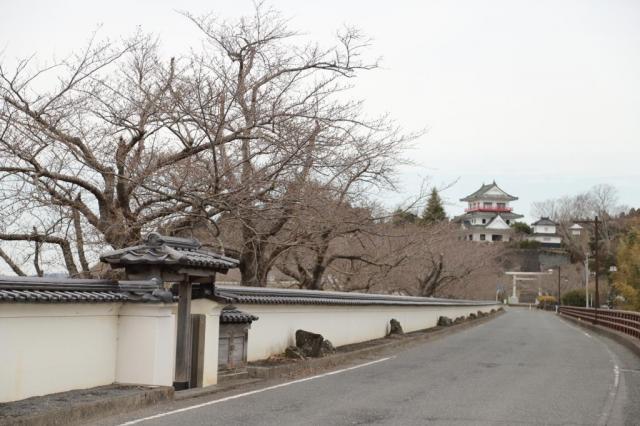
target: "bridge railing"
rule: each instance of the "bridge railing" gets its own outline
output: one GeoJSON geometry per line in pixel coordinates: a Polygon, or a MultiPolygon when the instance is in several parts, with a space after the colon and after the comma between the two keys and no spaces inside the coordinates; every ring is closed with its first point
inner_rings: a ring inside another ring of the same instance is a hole
{"type": "Polygon", "coordinates": [[[604,326],[640,339],[640,312],[624,311],[620,310],[598,309],[562,306],[558,308],[561,314],[592,322],[599,325],[604,326]]]}

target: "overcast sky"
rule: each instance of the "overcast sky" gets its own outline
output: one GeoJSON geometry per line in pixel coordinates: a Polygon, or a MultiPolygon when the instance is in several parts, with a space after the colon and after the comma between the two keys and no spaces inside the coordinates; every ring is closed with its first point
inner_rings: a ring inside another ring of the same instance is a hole
{"type": "MultiPolygon", "coordinates": [[[[290,18],[292,27],[322,42],[328,41],[343,24],[355,25],[375,40],[370,54],[382,57],[383,69],[363,74],[353,94],[366,100],[366,111],[372,114],[389,112],[405,130],[428,129],[409,154],[417,165],[400,171],[401,194],[388,195],[390,205],[417,192],[423,177],[431,176],[433,182],[440,185],[458,179],[458,183],[444,193],[449,214],[459,213],[464,206],[457,200],[494,178],[505,191],[517,196],[516,211],[529,216],[531,202],[583,191],[596,184],[609,183],[618,188],[622,203],[640,208],[640,0],[517,0],[325,1],[275,0],[270,3],[290,18]]],[[[100,23],[100,36],[115,38],[133,33],[137,27],[160,35],[168,55],[176,55],[198,42],[198,33],[175,9],[186,10],[197,14],[212,11],[224,17],[234,17],[250,11],[253,3],[244,0],[222,1],[187,0],[175,1],[0,0],[0,50],[4,49],[5,60],[35,54],[40,58],[60,57],[82,46],[100,23]]]]}

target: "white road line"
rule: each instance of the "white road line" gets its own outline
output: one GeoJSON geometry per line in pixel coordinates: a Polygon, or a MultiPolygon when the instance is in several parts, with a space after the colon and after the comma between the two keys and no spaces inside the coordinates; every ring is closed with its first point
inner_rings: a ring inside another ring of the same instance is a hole
{"type": "Polygon", "coordinates": [[[605,342],[599,339],[595,339],[589,334],[579,329],[578,327],[571,324],[566,321],[561,321],[567,326],[579,332],[581,332],[588,337],[599,342],[604,347],[608,353],[613,366],[614,380],[612,385],[610,386],[609,393],[598,422],[598,426],[607,426],[608,421],[619,390],[620,370],[618,358],[605,342]]]}
{"type": "Polygon", "coordinates": [[[603,343],[608,351],[612,361],[614,365],[613,366],[614,379],[613,384],[610,388],[608,396],[598,423],[599,426],[607,426],[619,389],[620,377],[620,368],[618,364],[618,359],[616,355],[612,352],[610,348],[603,343]]]}
{"type": "Polygon", "coordinates": [[[342,373],[382,362],[395,358],[395,356],[392,356],[346,368],[318,375],[292,381],[283,383],[276,385],[243,393],[191,406],[186,407],[163,413],[123,423],[119,426],[123,426],[137,424],[142,422],[167,416],[196,409],[203,407],[220,403],[260,393],[271,390],[324,377],[342,373]]]}
{"type": "Polygon", "coordinates": [[[610,391],[606,402],[600,418],[598,422],[598,426],[607,426],[608,422],[619,387],[620,369],[618,365],[614,363],[614,382],[610,389],[610,391]]]}

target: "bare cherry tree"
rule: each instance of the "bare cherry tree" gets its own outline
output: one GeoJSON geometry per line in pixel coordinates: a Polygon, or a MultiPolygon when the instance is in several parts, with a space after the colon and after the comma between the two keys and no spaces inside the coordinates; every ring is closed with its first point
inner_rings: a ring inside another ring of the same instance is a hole
{"type": "Polygon", "coordinates": [[[558,231],[562,237],[565,246],[574,260],[582,261],[589,248],[589,237],[593,232],[590,225],[583,225],[584,231],[578,236],[574,235],[569,228],[577,220],[591,220],[597,215],[600,221],[599,236],[603,252],[613,254],[612,242],[619,227],[614,220],[624,208],[620,205],[616,188],[606,184],[601,184],[593,187],[588,191],[572,196],[567,196],[534,203],[532,211],[535,216],[545,216],[551,218],[559,223],[558,231]]]}
{"type": "Polygon", "coordinates": [[[214,111],[227,123],[224,127],[244,129],[240,137],[231,144],[215,144],[212,172],[214,188],[222,183],[235,197],[226,210],[239,226],[240,243],[238,249],[243,284],[265,286],[269,272],[279,257],[298,243],[303,234],[298,232],[292,238],[292,223],[304,209],[304,192],[309,184],[341,188],[346,185],[354,188],[363,183],[374,185],[387,183],[404,142],[412,136],[401,135],[387,117],[368,119],[363,114],[361,102],[349,100],[345,95],[351,79],[360,71],[377,68],[376,62],[366,62],[362,55],[369,42],[356,29],[348,28],[339,33],[336,45],[324,48],[315,43],[298,44],[299,35],[289,29],[287,22],[275,11],[258,4],[254,16],[231,22],[220,21],[211,16],[187,16],[200,28],[208,43],[204,52],[194,60],[198,93],[208,93],[207,88],[220,79],[224,84],[224,97],[191,98],[185,110],[192,121],[213,142],[222,132],[206,118],[214,111]]]}
{"type": "Polygon", "coordinates": [[[188,232],[203,225],[217,233],[219,217],[232,217],[242,226],[239,253],[244,284],[264,285],[269,268],[287,245],[273,244],[273,239],[295,215],[304,182],[315,181],[327,184],[351,178],[350,170],[362,170],[358,182],[385,183],[405,139],[386,117],[365,120],[360,102],[347,99],[345,92],[358,71],[375,68],[377,63],[365,61],[361,55],[369,42],[354,28],[340,32],[336,45],[324,48],[314,43],[300,44],[280,14],[258,3],[254,15],[230,22],[185,14],[200,29],[205,41],[203,50],[180,57],[161,58],[157,39],[140,33],[123,43],[91,41],[85,50],[49,66],[39,67],[29,58],[10,70],[0,62],[0,240],[22,244],[0,254],[15,272],[31,260],[37,273],[41,262],[54,262],[52,254],[60,254],[70,275],[88,274],[96,251],[106,246],[121,247],[138,242],[143,232],[159,228],[171,233],[188,232]]]}
{"type": "Polygon", "coordinates": [[[375,280],[402,262],[403,256],[396,256],[388,241],[396,236],[389,232],[393,228],[381,222],[374,209],[346,195],[352,186],[348,184],[339,191],[335,192],[318,186],[311,186],[306,198],[305,207],[291,223],[290,227],[292,234],[297,236],[298,243],[287,251],[276,264],[278,269],[298,282],[300,288],[314,289],[369,290],[379,282],[375,280]]]}
{"type": "MultiPolygon", "coordinates": [[[[409,224],[403,225],[405,232],[413,243],[406,246],[408,257],[401,267],[394,270],[390,276],[391,280],[397,291],[405,294],[428,297],[433,296],[453,296],[458,297],[470,293],[465,287],[470,286],[479,286],[478,277],[488,273],[495,277],[500,274],[499,256],[505,249],[504,244],[496,244],[490,243],[480,244],[459,239],[459,230],[457,225],[447,222],[426,226],[418,226],[409,224]]],[[[496,285],[491,283],[492,289],[496,285]]]]}
{"type": "Polygon", "coordinates": [[[153,180],[164,174],[165,168],[184,158],[186,153],[163,131],[171,125],[165,112],[170,85],[176,76],[173,61],[161,62],[156,54],[156,43],[152,40],[141,36],[119,46],[91,41],[85,50],[62,61],[45,67],[35,68],[30,59],[22,61],[12,71],[0,66],[0,178],[2,182],[0,195],[3,212],[1,240],[35,242],[37,256],[40,244],[51,244],[61,249],[68,272],[74,275],[79,271],[72,253],[73,244],[83,272],[88,273],[84,252],[87,239],[94,241],[97,234],[104,243],[118,247],[138,239],[145,225],[181,209],[169,203],[175,194],[163,194],[154,187],[153,180]],[[48,222],[45,226],[37,226],[37,221],[48,222]]]}

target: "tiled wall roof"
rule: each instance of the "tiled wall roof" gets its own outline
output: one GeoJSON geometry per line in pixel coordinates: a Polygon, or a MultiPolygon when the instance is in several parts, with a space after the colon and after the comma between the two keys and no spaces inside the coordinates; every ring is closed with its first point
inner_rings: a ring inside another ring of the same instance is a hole
{"type": "Polygon", "coordinates": [[[159,286],[159,282],[153,280],[147,281],[119,281],[92,279],[85,279],[34,277],[0,277],[0,302],[45,303],[97,303],[132,302],[173,302],[174,298],[172,294],[159,286]]]}
{"type": "Polygon", "coordinates": [[[413,305],[417,306],[428,305],[485,305],[496,304],[492,301],[476,301],[392,295],[360,293],[283,289],[234,286],[224,286],[216,285],[214,299],[222,303],[235,304],[304,304],[327,305],[413,305]]]}
{"type": "Polygon", "coordinates": [[[220,319],[220,323],[224,324],[231,323],[250,323],[254,321],[258,320],[258,317],[241,311],[232,306],[226,307],[221,311],[220,319]]]}
{"type": "Polygon", "coordinates": [[[71,303],[69,302],[82,303],[109,303],[126,301],[130,298],[124,293],[109,291],[102,292],[100,291],[74,291],[64,290],[60,291],[48,290],[14,290],[0,289],[0,301],[7,302],[24,302],[26,303],[39,302],[53,303],[58,302],[71,303]]]}

